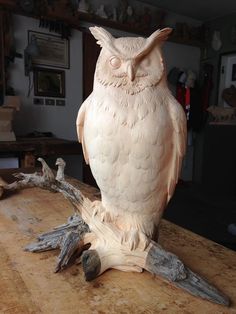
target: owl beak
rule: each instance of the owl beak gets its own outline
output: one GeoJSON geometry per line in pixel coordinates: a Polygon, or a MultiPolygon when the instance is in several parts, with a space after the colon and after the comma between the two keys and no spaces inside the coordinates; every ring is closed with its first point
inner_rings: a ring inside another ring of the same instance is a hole
{"type": "Polygon", "coordinates": [[[127,70],[125,71],[127,71],[127,75],[131,81],[133,81],[135,77],[134,74],[134,68],[132,64],[130,62],[127,66],[127,70]]]}

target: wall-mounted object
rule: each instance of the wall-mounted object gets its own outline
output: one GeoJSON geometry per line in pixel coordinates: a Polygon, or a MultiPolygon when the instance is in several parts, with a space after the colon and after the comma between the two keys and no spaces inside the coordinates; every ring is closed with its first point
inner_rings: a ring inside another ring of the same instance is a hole
{"type": "Polygon", "coordinates": [[[89,5],[87,1],[88,0],[80,0],[78,8],[78,11],[86,13],[90,12],[89,11],[89,5]]]}
{"type": "Polygon", "coordinates": [[[98,16],[102,18],[103,18],[107,19],[108,17],[107,13],[106,13],[104,4],[101,4],[99,8],[97,9],[96,14],[98,16]]]}
{"type": "Polygon", "coordinates": [[[56,105],[55,104],[55,99],[45,99],[45,105],[52,106],[56,105]]]}
{"type": "MultiPolygon", "coordinates": [[[[41,28],[45,28],[49,30],[49,32],[53,32],[52,31],[58,34],[60,34],[60,37],[64,39],[69,39],[67,38],[71,37],[71,26],[69,25],[65,22],[61,20],[58,20],[45,18],[45,16],[41,17],[40,18],[39,23],[39,27],[41,28]]],[[[74,12],[74,9],[72,7],[72,11],[74,12]]],[[[75,11],[76,13],[77,11],[77,10],[75,11]]]]}
{"type": "Polygon", "coordinates": [[[65,106],[66,105],[65,100],[66,99],[57,99],[56,102],[56,106],[65,106]]]}
{"type": "Polygon", "coordinates": [[[34,71],[34,92],[35,96],[41,96],[63,98],[65,97],[65,71],[61,70],[57,70],[45,68],[35,68],[34,71]]]}
{"type": "Polygon", "coordinates": [[[32,63],[32,59],[40,55],[40,50],[38,45],[36,36],[34,35],[33,34],[30,38],[30,39],[27,46],[24,51],[24,61],[25,75],[28,76],[29,76],[30,70],[31,72],[33,68],[32,63]]]}
{"type": "Polygon", "coordinates": [[[221,36],[220,31],[215,30],[212,37],[212,41],[211,43],[212,49],[216,51],[220,50],[220,49],[222,46],[221,36]]]}
{"type": "Polygon", "coordinates": [[[20,7],[24,12],[29,14],[33,12],[35,8],[35,1],[33,0],[19,0],[18,3],[20,7]]]}
{"type": "Polygon", "coordinates": [[[33,101],[34,105],[44,105],[44,99],[42,98],[34,98],[33,101]]]}
{"type": "Polygon", "coordinates": [[[35,65],[44,65],[52,67],[69,68],[69,43],[68,39],[62,38],[61,37],[49,34],[31,31],[28,31],[28,41],[31,42],[33,36],[36,38],[38,47],[39,47],[40,54],[32,58],[32,63],[35,65]]]}

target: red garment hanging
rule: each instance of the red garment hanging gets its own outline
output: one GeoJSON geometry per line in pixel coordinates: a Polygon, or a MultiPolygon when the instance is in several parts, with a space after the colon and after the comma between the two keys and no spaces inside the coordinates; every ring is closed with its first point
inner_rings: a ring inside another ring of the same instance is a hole
{"type": "Polygon", "coordinates": [[[190,106],[191,92],[189,87],[187,87],[182,84],[177,84],[176,93],[176,97],[177,101],[181,104],[186,114],[187,120],[189,120],[190,106]]]}
{"type": "Polygon", "coordinates": [[[189,120],[190,108],[191,93],[190,88],[186,86],[185,89],[185,109],[187,120],[189,120]]]}

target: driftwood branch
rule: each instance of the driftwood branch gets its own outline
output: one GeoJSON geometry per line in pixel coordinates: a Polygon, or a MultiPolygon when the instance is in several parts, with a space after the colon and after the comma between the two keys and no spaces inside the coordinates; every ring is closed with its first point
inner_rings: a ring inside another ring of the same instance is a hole
{"type": "Polygon", "coordinates": [[[29,244],[25,249],[32,252],[40,252],[55,249],[60,249],[60,253],[58,257],[55,269],[56,272],[61,270],[69,264],[79,258],[82,264],[86,280],[89,281],[100,275],[109,268],[113,268],[125,271],[133,271],[140,272],[144,269],[170,282],[174,285],[183,289],[194,295],[219,304],[229,305],[229,299],[212,286],[205,280],[187,268],[177,256],[164,250],[161,246],[154,241],[150,240],[149,244],[140,242],[134,250],[131,250],[127,243],[122,241],[123,234],[121,230],[113,224],[108,222],[104,222],[101,216],[101,202],[97,201],[93,202],[86,197],[75,187],[65,180],[64,175],[65,162],[60,157],[57,161],[58,171],[56,177],[44,160],[40,158],[39,160],[42,164],[42,173],[26,174],[22,173],[14,175],[20,180],[10,184],[1,185],[1,194],[6,190],[14,190],[29,187],[38,187],[52,191],[62,193],[73,205],[76,210],[73,216],[68,219],[67,223],[57,227],[50,231],[38,236],[36,243],[29,244]]]}

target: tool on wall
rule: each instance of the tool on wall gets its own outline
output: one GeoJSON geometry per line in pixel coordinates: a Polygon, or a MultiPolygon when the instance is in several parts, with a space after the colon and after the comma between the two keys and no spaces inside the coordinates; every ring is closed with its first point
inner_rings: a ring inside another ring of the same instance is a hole
{"type": "Polygon", "coordinates": [[[71,35],[71,30],[70,26],[65,23],[66,22],[55,20],[50,20],[43,17],[41,17],[39,23],[39,27],[43,28],[47,28],[50,32],[54,32],[60,34],[62,38],[68,39],[71,35]]]}

